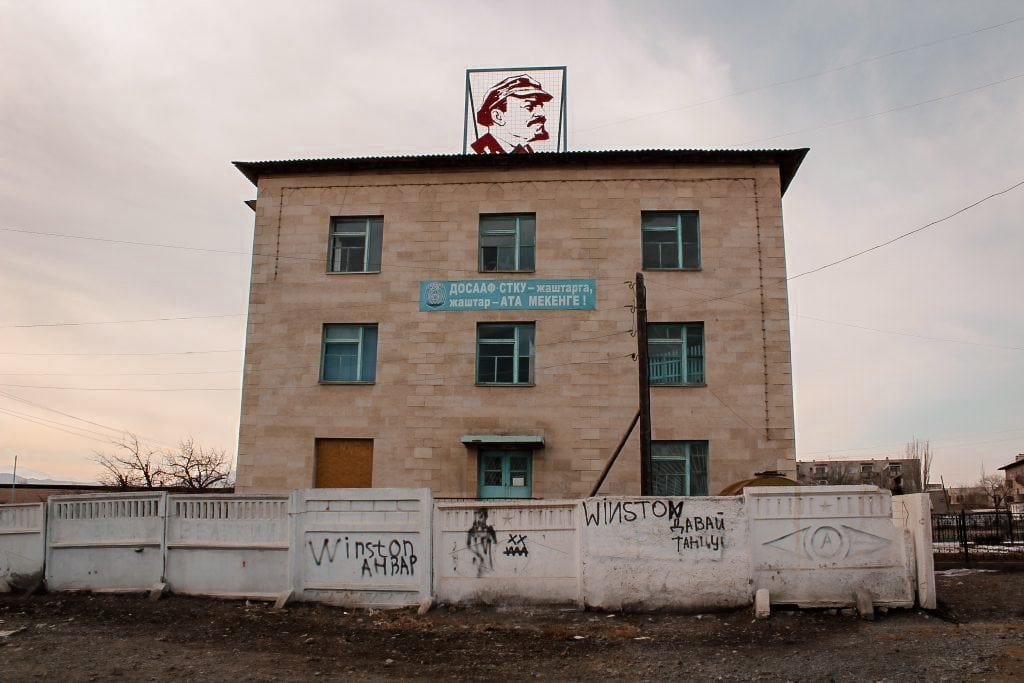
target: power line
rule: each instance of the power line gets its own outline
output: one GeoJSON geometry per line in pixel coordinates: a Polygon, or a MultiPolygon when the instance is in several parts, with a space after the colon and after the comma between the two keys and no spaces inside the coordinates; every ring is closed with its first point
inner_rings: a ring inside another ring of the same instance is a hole
{"type": "Polygon", "coordinates": [[[838,126],[869,119],[887,114],[914,108],[971,93],[1018,79],[1024,77],[1024,73],[1022,73],[969,89],[955,92],[925,100],[839,121],[801,129],[791,131],[775,135],[747,140],[729,146],[738,147],[803,133],[812,132],[838,126]]]}
{"type": "Polygon", "coordinates": [[[241,255],[252,256],[252,252],[248,252],[220,249],[195,247],[136,241],[61,233],[47,232],[8,227],[0,227],[0,231],[73,239],[138,246],[204,252],[241,255]]]}
{"type": "MultiPolygon", "coordinates": [[[[778,286],[793,280],[822,271],[884,247],[903,239],[949,220],[977,206],[994,198],[1008,193],[1024,184],[1024,179],[1006,188],[992,193],[939,219],[930,222],[924,225],[896,236],[883,242],[836,260],[792,276],[776,279],[763,286],[778,286]]],[[[707,298],[701,298],[700,301],[706,303],[733,298],[747,293],[759,291],[762,285],[737,291],[728,294],[707,298]]],[[[660,283],[655,285],[692,293],[688,290],[670,285],[660,283]]],[[[743,304],[737,300],[732,303],[743,304]]]]}
{"type": "Polygon", "coordinates": [[[153,372],[131,373],[100,373],[56,372],[27,373],[23,372],[11,373],[0,371],[0,376],[5,377],[28,376],[103,377],[138,376],[164,376],[187,375],[232,374],[237,374],[243,371],[240,368],[232,370],[181,371],[171,372],[153,372]]]}
{"type": "Polygon", "coordinates": [[[197,350],[170,352],[142,352],[86,353],[60,353],[8,352],[0,351],[0,355],[19,356],[62,357],[121,357],[144,356],[185,355],[215,354],[222,353],[239,353],[244,351],[244,349],[228,349],[226,350],[197,350]]]}
{"type": "Polygon", "coordinates": [[[54,425],[62,423],[48,424],[46,422],[55,422],[47,420],[45,422],[40,419],[35,419],[21,415],[15,414],[13,412],[0,408],[0,414],[5,414],[18,419],[39,425],[40,426],[69,434],[77,437],[105,443],[109,443],[109,439],[98,438],[93,436],[70,429],[67,429],[54,425]]]}
{"type": "Polygon", "coordinates": [[[46,418],[5,408],[0,408],[0,413],[39,424],[42,426],[50,426],[46,422],[55,425],[63,431],[74,430],[74,433],[89,438],[94,438],[86,435],[91,434],[100,437],[104,441],[109,442],[110,435],[86,428],[78,427],[46,418]]]}
{"type": "MultiPolygon", "coordinates": [[[[40,404],[7,392],[0,390],[0,396],[44,410],[87,424],[111,431],[120,435],[130,431],[123,428],[117,428],[83,418],[40,404]]],[[[165,448],[170,448],[170,447],[154,439],[145,437],[134,432],[131,432],[141,439],[165,448]]]]}
{"type": "Polygon", "coordinates": [[[929,336],[893,330],[880,329],[856,324],[825,319],[815,317],[801,314],[794,314],[795,317],[812,320],[819,322],[835,325],[882,333],[903,336],[931,341],[935,341],[964,344],[996,349],[1024,351],[1024,347],[1020,347],[990,344],[964,340],[929,336]]]}
{"type": "Polygon", "coordinates": [[[837,260],[787,278],[785,281],[791,281],[826,269],[889,245],[951,219],[991,199],[1008,193],[1024,184],[1024,179],[1006,188],[992,193],[946,216],[928,223],[918,228],[908,231],[886,241],[837,260]]]}
{"type": "MultiPolygon", "coordinates": [[[[986,432],[956,436],[944,437],[927,440],[934,445],[943,445],[959,447],[1003,442],[1022,439],[1021,435],[991,440],[971,441],[960,441],[964,439],[969,439],[976,436],[987,436],[1024,431],[1024,428],[1015,428],[1013,429],[998,430],[991,432],[986,432]]],[[[906,441],[890,442],[873,446],[844,448],[802,452],[800,456],[817,455],[825,455],[849,453],[856,451],[891,450],[906,445],[906,441]]]]}
{"type": "MultiPolygon", "coordinates": [[[[887,334],[917,338],[930,341],[937,341],[970,345],[996,349],[1007,350],[1024,351],[1024,347],[1019,347],[1004,345],[990,344],[959,339],[929,336],[901,331],[877,328],[841,321],[827,319],[791,312],[788,314],[792,318],[801,318],[834,325],[887,334]]],[[[758,305],[749,304],[739,300],[731,300],[731,302],[756,311],[761,310],[758,305]]],[[[688,292],[688,290],[661,283],[648,283],[654,286],[679,291],[688,292]]],[[[672,312],[685,310],[679,307],[664,309],[658,309],[664,312],[672,312]]],[[[701,299],[697,301],[698,305],[714,299],[701,299]]]]}
{"type": "Polygon", "coordinates": [[[8,383],[0,383],[1,387],[58,390],[81,391],[114,391],[137,392],[173,392],[210,391],[240,391],[242,387],[226,388],[203,387],[179,388],[144,388],[122,387],[84,387],[64,386],[42,385],[31,385],[8,383]]]}
{"type": "Polygon", "coordinates": [[[573,135],[592,131],[653,116],[696,108],[705,105],[718,102],[738,96],[812,79],[890,57],[911,52],[916,50],[1003,27],[1022,21],[1024,17],[1017,17],[1007,21],[919,44],[851,62],[835,67],[803,76],[789,78],[754,87],[733,91],[721,96],[676,107],[637,115],[604,123],[591,127],[572,131],[573,135]]]}
{"type": "Polygon", "coordinates": [[[142,319],[115,320],[105,321],[62,322],[9,325],[0,325],[0,329],[29,328],[76,326],[119,324],[153,322],[177,321],[188,320],[241,317],[247,316],[246,312],[236,314],[219,314],[194,316],[166,317],[142,319]]]}

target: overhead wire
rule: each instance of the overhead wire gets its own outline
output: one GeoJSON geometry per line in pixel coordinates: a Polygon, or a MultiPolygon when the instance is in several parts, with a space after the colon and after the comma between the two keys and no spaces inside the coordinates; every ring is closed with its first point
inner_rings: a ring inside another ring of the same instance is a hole
{"type": "Polygon", "coordinates": [[[808,80],[835,73],[861,65],[914,51],[939,44],[993,30],[1024,21],[1024,15],[1009,20],[926,42],[845,63],[838,66],[801,76],[788,78],[753,87],[735,90],[720,96],[675,107],[640,114],[599,124],[591,127],[578,129],[571,131],[574,135],[584,133],[663,114],[687,110],[722,101],[739,96],[808,80]]]}
{"type": "Polygon", "coordinates": [[[803,133],[813,132],[869,119],[888,114],[911,109],[968,94],[1009,82],[1017,79],[1024,78],[1024,72],[979,86],[911,103],[843,120],[790,131],[774,135],[746,140],[726,147],[739,147],[755,143],[767,141],[803,133]]]}

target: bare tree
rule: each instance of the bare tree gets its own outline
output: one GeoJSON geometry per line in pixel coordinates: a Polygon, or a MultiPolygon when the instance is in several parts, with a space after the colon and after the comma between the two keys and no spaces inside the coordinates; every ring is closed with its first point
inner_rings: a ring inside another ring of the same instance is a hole
{"type": "Polygon", "coordinates": [[[979,481],[978,486],[984,490],[986,496],[992,503],[993,508],[998,511],[1002,505],[1009,502],[1009,488],[1006,480],[1004,476],[1000,474],[985,474],[983,470],[981,479],[979,481]]]}
{"type": "Polygon", "coordinates": [[[122,436],[111,441],[113,452],[94,451],[94,459],[104,470],[99,480],[104,484],[121,488],[153,488],[165,485],[167,478],[167,473],[163,466],[163,459],[159,451],[145,446],[136,434],[126,431],[122,436]]]}
{"type": "Polygon", "coordinates": [[[841,485],[858,484],[860,481],[854,470],[856,463],[851,463],[841,461],[828,466],[828,473],[826,478],[830,485],[841,485]]]}
{"type": "Polygon", "coordinates": [[[178,451],[170,451],[165,454],[164,462],[172,484],[196,491],[204,490],[227,485],[231,472],[230,465],[225,450],[206,449],[191,437],[180,440],[178,451]]]}
{"type": "Polygon", "coordinates": [[[927,489],[930,477],[930,473],[932,468],[933,455],[930,449],[930,441],[926,440],[922,441],[915,436],[912,441],[907,443],[905,451],[906,458],[911,459],[917,458],[921,461],[922,475],[922,480],[921,484],[923,489],[927,489]]]}

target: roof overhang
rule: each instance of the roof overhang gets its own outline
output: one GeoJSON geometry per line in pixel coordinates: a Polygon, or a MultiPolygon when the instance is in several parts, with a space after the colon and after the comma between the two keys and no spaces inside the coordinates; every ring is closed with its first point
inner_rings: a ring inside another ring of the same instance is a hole
{"type": "Polygon", "coordinates": [[[480,447],[500,449],[540,449],[545,447],[545,438],[540,435],[465,435],[461,437],[461,442],[467,447],[480,447]]]}
{"type": "Polygon", "coordinates": [[[728,165],[771,165],[779,168],[781,195],[785,193],[809,149],[792,149],[744,150],[641,150],[581,151],[554,153],[487,155],[466,154],[307,159],[271,161],[232,162],[256,186],[262,176],[319,175],[372,171],[399,172],[435,172],[445,170],[519,169],[606,165],[634,166],[671,165],[701,165],[705,166],[728,165]]]}

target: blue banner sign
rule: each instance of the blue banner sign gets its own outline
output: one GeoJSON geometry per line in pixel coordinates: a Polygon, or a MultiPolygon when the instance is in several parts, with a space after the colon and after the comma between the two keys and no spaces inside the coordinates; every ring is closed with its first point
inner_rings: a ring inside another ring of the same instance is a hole
{"type": "Polygon", "coordinates": [[[536,310],[594,310],[596,306],[596,282],[592,279],[522,279],[518,280],[469,280],[451,281],[433,280],[420,282],[420,311],[536,310]]]}

